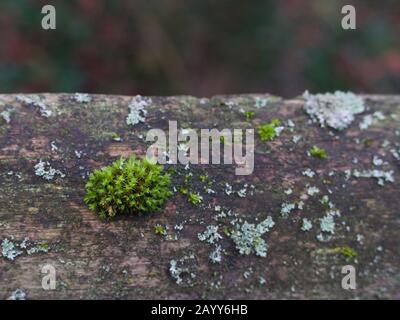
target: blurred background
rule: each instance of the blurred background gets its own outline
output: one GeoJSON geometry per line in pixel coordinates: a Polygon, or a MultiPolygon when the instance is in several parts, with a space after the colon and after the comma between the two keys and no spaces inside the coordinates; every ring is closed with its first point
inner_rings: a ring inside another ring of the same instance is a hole
{"type": "Polygon", "coordinates": [[[0,0],[0,92],[80,92],[118,94],[169,95],[185,94],[208,96],[215,94],[268,92],[290,98],[307,89],[317,93],[339,89],[368,93],[400,93],[400,0],[389,1],[363,0],[356,1],[324,0],[247,1],[219,0],[67,0],[0,0]],[[41,29],[41,7],[46,4],[53,4],[57,10],[57,30],[47,31],[41,29]],[[357,10],[357,30],[342,30],[341,25],[341,9],[344,4],[353,4],[357,10]]]}

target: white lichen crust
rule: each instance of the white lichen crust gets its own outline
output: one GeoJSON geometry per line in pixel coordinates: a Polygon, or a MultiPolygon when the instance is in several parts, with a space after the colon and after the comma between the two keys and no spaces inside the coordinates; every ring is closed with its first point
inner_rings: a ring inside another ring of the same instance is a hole
{"type": "Polygon", "coordinates": [[[245,255],[249,255],[254,252],[257,256],[266,257],[268,248],[268,246],[262,237],[262,235],[269,231],[275,224],[271,217],[269,215],[266,219],[257,225],[249,223],[245,221],[242,225],[236,225],[236,230],[232,231],[231,238],[234,242],[240,254],[245,255]]]}
{"type": "Polygon", "coordinates": [[[52,115],[52,111],[48,109],[48,107],[42,100],[39,95],[18,95],[16,98],[17,101],[21,103],[26,105],[31,106],[38,108],[41,115],[41,116],[45,117],[49,117],[52,115]]]}
{"type": "Polygon", "coordinates": [[[145,98],[139,95],[136,95],[132,100],[128,106],[128,107],[130,111],[127,118],[126,119],[126,123],[129,125],[135,125],[141,122],[144,122],[147,115],[147,111],[145,108],[151,104],[152,100],[149,98],[145,98]]]}
{"type": "Polygon", "coordinates": [[[337,91],[333,93],[318,94],[314,95],[306,91],[303,95],[305,102],[304,109],[314,122],[318,122],[323,127],[328,126],[337,130],[342,130],[348,127],[353,121],[356,114],[362,113],[365,109],[364,102],[362,98],[350,92],[345,92],[337,91]]]}
{"type": "Polygon", "coordinates": [[[60,175],[62,179],[66,175],[59,170],[52,168],[49,162],[45,162],[41,160],[34,167],[36,175],[41,177],[49,181],[53,179],[56,175],[60,175]]]}

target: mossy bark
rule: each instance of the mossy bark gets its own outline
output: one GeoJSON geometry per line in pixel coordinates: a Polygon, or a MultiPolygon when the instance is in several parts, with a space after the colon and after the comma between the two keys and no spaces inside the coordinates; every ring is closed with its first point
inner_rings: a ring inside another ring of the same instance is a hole
{"type": "Polygon", "coordinates": [[[69,94],[43,94],[42,99],[54,113],[48,118],[41,116],[37,109],[17,102],[14,95],[1,95],[0,102],[13,110],[10,123],[0,120],[0,240],[13,237],[17,243],[28,237],[33,241],[46,241],[50,248],[49,253],[23,254],[12,261],[0,256],[0,298],[6,298],[17,288],[22,288],[30,299],[95,298],[164,299],[233,298],[256,299],[285,298],[399,298],[400,286],[399,224],[400,200],[400,165],[389,150],[399,142],[400,96],[364,96],[368,110],[364,114],[380,111],[387,116],[366,130],[359,130],[358,123],[363,114],[345,131],[336,132],[309,122],[301,98],[286,100],[269,95],[220,96],[209,99],[199,99],[192,97],[153,97],[145,123],[129,126],[125,122],[131,97],[95,95],[89,104],[76,103],[69,94]],[[83,203],[85,181],[92,170],[109,164],[121,155],[143,157],[149,145],[144,139],[149,128],[168,129],[168,120],[176,120],[180,128],[252,128],[276,118],[296,123],[292,131],[287,126],[282,134],[271,141],[262,142],[256,137],[254,174],[236,177],[233,165],[191,165],[189,171],[179,164],[173,174],[174,187],[202,194],[204,202],[194,206],[185,194],[176,191],[162,211],[144,216],[125,216],[110,222],[102,222],[83,203]],[[215,205],[236,213],[238,217],[255,224],[270,214],[276,223],[275,227],[263,237],[269,245],[267,257],[241,256],[228,236],[231,217],[216,221],[215,205]],[[388,162],[384,166],[393,171],[395,182],[379,186],[374,179],[346,179],[345,170],[371,169],[374,155],[388,162]],[[325,193],[341,212],[341,216],[335,218],[336,232],[328,242],[321,242],[316,238],[320,231],[319,220],[326,210],[319,200],[325,193]],[[210,225],[221,225],[223,255],[221,264],[210,263],[209,256],[212,246],[200,241],[196,235],[210,225]],[[170,261],[179,259],[192,253],[196,258],[187,260],[187,266],[196,275],[192,285],[177,285],[169,272],[170,261]],[[35,175],[34,166],[41,158],[67,175],[48,182],[35,175]],[[42,290],[41,266],[51,263],[57,271],[57,286],[55,290],[42,290]],[[357,269],[357,290],[343,290],[341,268],[350,264],[357,269]],[[293,211],[286,220],[280,216],[281,203],[298,201],[302,195],[305,203],[304,210],[293,211]],[[313,159],[306,153],[313,145],[326,149],[328,159],[313,159]],[[237,192],[247,183],[250,187],[245,197],[225,193],[226,182],[237,192]],[[313,221],[313,227],[308,233],[301,230],[302,217],[313,221]],[[167,227],[168,238],[154,233],[156,223],[167,227]],[[318,196],[304,196],[309,185],[320,188],[318,196]],[[312,179],[301,174],[308,167],[318,174],[312,179]],[[255,112],[253,119],[247,119],[242,110],[255,112]],[[206,186],[212,188],[217,194],[205,193],[206,186]],[[298,143],[293,142],[293,135],[302,135],[298,143]],[[184,222],[181,232],[173,227],[184,222]],[[261,98],[266,106],[256,107],[261,98]],[[290,187],[292,194],[284,193],[290,187]],[[50,146],[53,141],[58,150],[50,146]]]}

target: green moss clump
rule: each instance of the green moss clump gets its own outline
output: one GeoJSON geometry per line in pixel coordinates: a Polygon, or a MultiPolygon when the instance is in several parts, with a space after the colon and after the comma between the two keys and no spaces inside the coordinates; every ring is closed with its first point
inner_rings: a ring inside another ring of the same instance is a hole
{"type": "Polygon", "coordinates": [[[323,159],[327,158],[327,152],[323,149],[316,146],[312,146],[314,147],[309,151],[311,156],[317,158],[323,159]]]}
{"type": "Polygon", "coordinates": [[[247,111],[244,113],[247,121],[249,121],[253,119],[255,115],[255,112],[253,111],[247,111]]]}
{"type": "Polygon", "coordinates": [[[189,193],[189,200],[192,204],[197,205],[201,203],[203,199],[202,196],[196,193],[189,193]]]}
{"type": "Polygon", "coordinates": [[[133,155],[128,159],[121,158],[109,166],[99,170],[95,170],[90,176],[86,186],[86,195],[84,199],[90,210],[96,212],[101,219],[109,219],[121,214],[137,214],[158,211],[170,195],[172,194],[169,189],[170,183],[170,175],[162,173],[163,167],[147,160],[137,160],[133,155]]]}
{"type": "Polygon", "coordinates": [[[166,227],[163,226],[159,224],[158,224],[154,226],[154,230],[155,234],[162,235],[163,235],[163,236],[167,234],[167,230],[166,227]]]}
{"type": "Polygon", "coordinates": [[[347,258],[351,259],[357,257],[357,252],[353,249],[349,247],[338,247],[334,249],[336,253],[344,255],[347,258]]]}
{"type": "Polygon", "coordinates": [[[279,119],[274,119],[269,123],[268,123],[258,126],[257,131],[262,142],[263,141],[269,141],[276,137],[277,136],[276,127],[280,126],[281,123],[279,119]]]}

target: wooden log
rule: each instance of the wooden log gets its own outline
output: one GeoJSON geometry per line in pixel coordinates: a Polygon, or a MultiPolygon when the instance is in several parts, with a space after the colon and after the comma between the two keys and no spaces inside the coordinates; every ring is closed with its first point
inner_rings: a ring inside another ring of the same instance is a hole
{"type": "Polygon", "coordinates": [[[217,96],[210,99],[199,99],[192,97],[151,97],[145,121],[132,126],[126,123],[131,97],[121,96],[93,95],[87,101],[73,94],[41,94],[41,103],[33,103],[13,95],[0,95],[0,111],[7,111],[11,119],[0,118],[0,239],[3,245],[0,260],[0,298],[7,299],[19,287],[29,299],[159,299],[225,299],[382,298],[399,299],[400,285],[399,224],[400,200],[400,163],[396,156],[400,148],[400,96],[363,96],[367,109],[344,131],[335,131],[312,122],[303,109],[304,101],[301,97],[288,100],[266,94],[262,95],[217,96]],[[271,141],[261,141],[256,133],[254,173],[246,176],[235,175],[235,165],[167,165],[172,175],[175,192],[162,211],[144,216],[123,216],[109,222],[103,222],[84,204],[85,182],[91,170],[110,164],[120,156],[144,156],[150,143],[145,140],[148,130],[152,128],[168,129],[168,120],[176,120],[180,128],[239,129],[254,128],[275,118],[280,119],[284,130],[271,141]],[[271,215],[275,225],[260,238],[268,244],[267,257],[240,254],[231,234],[246,221],[256,225],[262,221],[271,215]],[[42,266],[51,264],[56,270],[56,290],[44,290],[42,286],[42,266]],[[342,267],[346,265],[354,266],[356,273],[356,290],[342,289],[342,267]],[[383,186],[378,184],[379,178],[354,177],[354,172],[364,173],[369,170],[392,172],[393,182],[385,180],[383,186]],[[199,240],[198,234],[204,232],[208,226],[217,226],[221,239],[212,244],[199,240]],[[35,167],[41,161],[60,171],[49,181],[38,175],[35,167]],[[365,130],[360,130],[359,123],[377,110],[383,114],[365,130]],[[338,209],[340,213],[332,213],[335,231],[330,232],[322,226],[331,209],[338,209]],[[327,159],[314,158],[307,153],[315,145],[327,151],[327,159]],[[221,245],[221,263],[213,263],[208,256],[221,245]],[[201,194],[202,202],[196,206],[190,202],[186,193],[201,194]],[[153,227],[158,224],[166,228],[166,235],[155,234],[153,227]],[[296,207],[285,218],[281,212],[284,205],[296,207]],[[303,218],[311,222],[312,228],[307,231],[302,230],[303,218]],[[10,261],[10,243],[14,244],[17,256],[10,261]]]}

